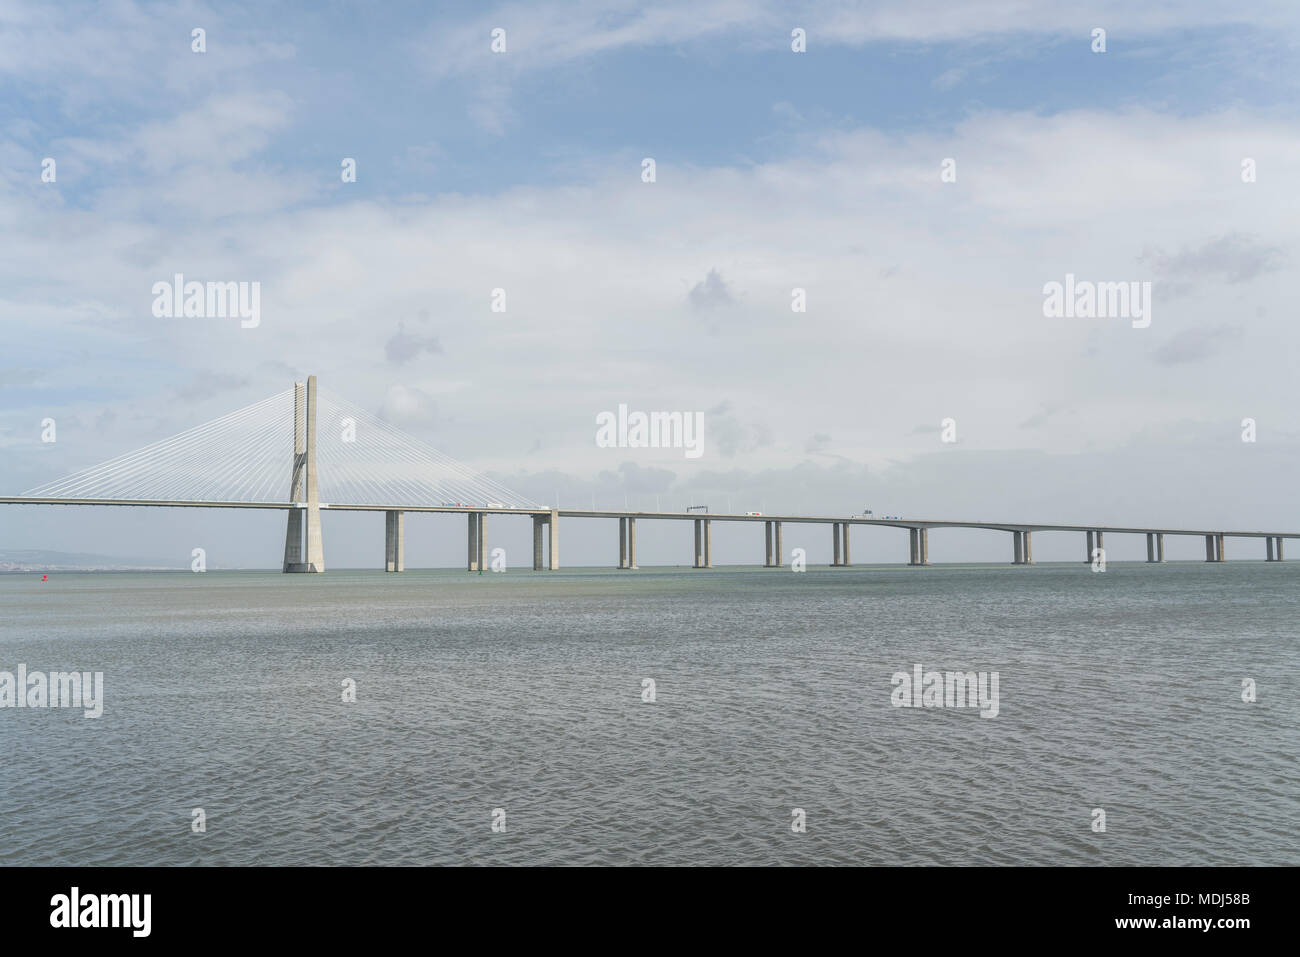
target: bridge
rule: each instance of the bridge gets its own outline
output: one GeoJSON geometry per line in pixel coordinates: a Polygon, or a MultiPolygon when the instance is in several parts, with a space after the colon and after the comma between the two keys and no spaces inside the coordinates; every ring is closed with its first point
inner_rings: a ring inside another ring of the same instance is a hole
{"type": "Polygon", "coordinates": [[[1035,532],[1074,532],[1083,535],[1085,563],[1094,561],[1107,533],[1145,535],[1148,563],[1165,562],[1165,536],[1204,537],[1206,562],[1226,562],[1225,539],[1263,539],[1265,561],[1283,561],[1283,540],[1300,537],[1300,532],[1167,528],[840,516],[815,516],[547,508],[526,499],[354,405],[319,395],[315,375],[290,389],[185,432],[15,496],[0,498],[0,504],[153,507],[275,509],[288,512],[283,567],[285,573],[323,573],[325,569],[321,514],[324,510],[385,513],[385,570],[404,571],[405,512],[459,513],[467,516],[467,571],[486,568],[486,516],[526,516],[533,521],[533,570],[559,569],[559,519],[618,519],[618,569],[637,569],[637,521],[645,520],[694,522],[693,568],[712,568],[712,523],[762,523],[764,567],[783,567],[783,525],[818,524],[831,526],[833,566],[851,566],[850,529],[856,526],[891,527],[908,531],[910,566],[929,566],[929,531],[934,528],[974,528],[1010,533],[1012,564],[1033,565],[1032,537],[1035,532]],[[284,499],[270,498],[278,487],[289,490],[284,499]],[[322,435],[316,426],[322,417],[329,425],[322,435]]]}

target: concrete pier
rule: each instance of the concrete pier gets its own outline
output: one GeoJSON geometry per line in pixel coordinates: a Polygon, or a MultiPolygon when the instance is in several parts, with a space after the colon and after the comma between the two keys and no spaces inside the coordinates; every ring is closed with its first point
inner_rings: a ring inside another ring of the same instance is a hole
{"type": "Polygon", "coordinates": [[[1085,564],[1091,564],[1093,559],[1094,543],[1094,535],[1093,531],[1086,531],[1086,551],[1085,564]]]}
{"type": "Polygon", "coordinates": [[[1156,561],[1155,552],[1155,538],[1154,533],[1147,532],[1146,535],[1147,563],[1153,563],[1156,561]]]}
{"type": "Polygon", "coordinates": [[[774,567],[773,554],[773,537],[774,531],[772,522],[763,522],[764,530],[765,556],[764,567],[774,567]]]}
{"type": "Polygon", "coordinates": [[[1158,561],[1160,563],[1165,563],[1164,537],[1164,533],[1157,533],[1156,538],[1158,561]]]}
{"type": "Polygon", "coordinates": [[[707,519],[694,519],[695,549],[694,563],[693,568],[712,568],[711,553],[711,522],[707,519]]]}
{"type": "Polygon", "coordinates": [[[1028,530],[1021,532],[1023,545],[1022,550],[1022,555],[1024,564],[1033,564],[1032,549],[1032,533],[1028,530]]]}
{"type": "Polygon", "coordinates": [[[559,569],[559,554],[558,527],[559,509],[553,509],[550,513],[549,524],[549,569],[553,571],[559,569]]]}
{"type": "Polygon", "coordinates": [[[925,566],[930,564],[928,553],[928,528],[923,528],[918,529],[918,557],[920,565],[925,566]]]}
{"type": "Polygon", "coordinates": [[[1217,537],[1217,561],[1222,562],[1226,561],[1225,548],[1225,537],[1221,532],[1217,537]]]}
{"type": "Polygon", "coordinates": [[[1276,560],[1280,562],[1284,560],[1283,549],[1283,538],[1280,536],[1276,536],[1276,560]]]}
{"type": "Polygon", "coordinates": [[[1013,564],[1019,565],[1024,563],[1022,532],[1018,531],[1013,531],[1013,564]]]}
{"type": "Polygon", "coordinates": [[[636,554],[636,519],[629,516],[619,518],[619,554],[618,569],[637,569],[636,554]]]}
{"type": "Polygon", "coordinates": [[[783,546],[782,523],[778,521],[773,523],[774,529],[774,549],[775,567],[783,567],[783,546]]]}
{"type": "Polygon", "coordinates": [[[544,570],[544,553],[543,542],[544,530],[547,523],[544,516],[534,515],[533,520],[533,571],[544,570]]]}
{"type": "Polygon", "coordinates": [[[841,565],[846,566],[851,566],[850,549],[850,527],[848,523],[840,523],[842,545],[841,550],[841,565]]]}
{"type": "Polygon", "coordinates": [[[841,523],[832,523],[833,541],[833,558],[832,565],[839,567],[842,563],[842,548],[841,527],[841,523]]]}
{"type": "Polygon", "coordinates": [[[385,568],[386,572],[404,572],[404,512],[392,510],[385,512],[386,522],[386,551],[385,568]]]}
{"type": "Polygon", "coordinates": [[[467,514],[468,523],[467,546],[467,571],[486,571],[485,512],[472,512],[467,514]]]}
{"type": "Polygon", "coordinates": [[[920,537],[918,528],[909,528],[909,547],[910,551],[909,558],[909,565],[915,566],[920,564],[920,550],[919,543],[920,537]]]}
{"type": "Polygon", "coordinates": [[[317,393],[315,376],[309,376],[306,383],[294,383],[294,452],[292,464],[290,501],[300,505],[289,510],[283,571],[287,573],[320,573],[325,571],[319,501],[316,450],[317,393]]]}
{"type": "Polygon", "coordinates": [[[1266,562],[1274,562],[1274,542],[1272,537],[1266,537],[1266,562]]]}
{"type": "Polygon", "coordinates": [[[1205,562],[1216,562],[1216,554],[1215,539],[1213,535],[1206,534],[1205,538],[1206,556],[1205,562]]]}

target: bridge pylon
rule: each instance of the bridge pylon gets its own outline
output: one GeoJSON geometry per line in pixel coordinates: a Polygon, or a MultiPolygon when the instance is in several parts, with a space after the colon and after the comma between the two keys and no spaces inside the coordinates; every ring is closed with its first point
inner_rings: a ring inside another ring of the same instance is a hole
{"type": "Polygon", "coordinates": [[[294,439],[291,478],[290,502],[295,503],[288,516],[283,572],[288,573],[320,573],[325,571],[319,504],[316,449],[317,386],[314,374],[304,383],[294,383],[294,439]]]}

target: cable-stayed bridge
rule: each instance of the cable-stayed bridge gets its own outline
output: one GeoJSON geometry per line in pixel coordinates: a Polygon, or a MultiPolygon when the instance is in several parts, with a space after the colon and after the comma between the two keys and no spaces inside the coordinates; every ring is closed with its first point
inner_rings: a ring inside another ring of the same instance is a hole
{"type": "Polygon", "coordinates": [[[930,528],[979,528],[1011,533],[1013,564],[1033,565],[1032,534],[1037,531],[1083,532],[1087,563],[1104,556],[1104,533],[1146,535],[1147,562],[1164,562],[1164,536],[1204,536],[1207,562],[1225,562],[1225,538],[1265,539],[1265,560],[1283,561],[1283,539],[1300,537],[1300,533],[1253,531],[876,518],[868,515],[812,516],[548,508],[514,492],[353,404],[318,393],[315,375],[306,382],[187,431],[11,497],[0,497],[0,504],[281,509],[287,511],[284,572],[323,572],[325,568],[321,511],[385,511],[386,570],[404,570],[404,512],[449,512],[467,514],[467,570],[483,570],[486,556],[485,519],[488,514],[531,516],[533,523],[534,570],[559,568],[558,523],[561,517],[619,519],[618,568],[636,569],[636,524],[638,519],[694,522],[694,568],[712,568],[712,522],[763,523],[765,567],[782,567],[784,523],[831,525],[834,566],[850,566],[850,527],[863,525],[905,528],[909,536],[909,565],[928,566],[930,528]]]}

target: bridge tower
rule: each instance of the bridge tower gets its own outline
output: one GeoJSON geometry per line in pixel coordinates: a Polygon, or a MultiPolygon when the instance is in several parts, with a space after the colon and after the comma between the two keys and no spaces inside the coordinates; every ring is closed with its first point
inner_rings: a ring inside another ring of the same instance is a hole
{"type": "Polygon", "coordinates": [[[308,377],[306,384],[299,382],[294,386],[294,450],[292,465],[290,500],[296,506],[289,511],[283,568],[284,573],[319,573],[325,571],[319,506],[316,449],[317,387],[315,375],[308,377]]]}

